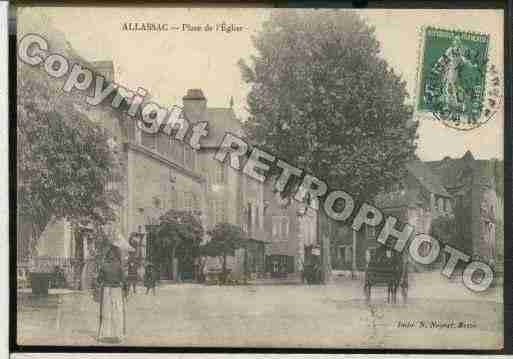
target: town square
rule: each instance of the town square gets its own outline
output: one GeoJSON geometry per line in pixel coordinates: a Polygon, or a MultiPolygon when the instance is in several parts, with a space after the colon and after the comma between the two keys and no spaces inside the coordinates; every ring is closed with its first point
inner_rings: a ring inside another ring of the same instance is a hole
{"type": "Polygon", "coordinates": [[[17,21],[17,92],[16,342],[20,345],[47,345],[169,347],[467,349],[498,349],[503,343],[504,183],[502,93],[501,12],[491,10],[456,13],[425,9],[425,17],[410,11],[311,9],[143,9],[139,22],[132,19],[131,9],[106,8],[98,20],[93,8],[19,7],[17,21]]]}

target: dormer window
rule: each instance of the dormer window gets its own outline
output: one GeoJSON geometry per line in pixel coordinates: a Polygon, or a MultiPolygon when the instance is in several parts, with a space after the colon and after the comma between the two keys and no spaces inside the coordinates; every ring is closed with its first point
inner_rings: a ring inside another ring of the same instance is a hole
{"type": "Polygon", "coordinates": [[[446,208],[445,206],[445,211],[449,213],[452,212],[451,203],[450,199],[446,199],[445,202],[446,208]]]}
{"type": "Polygon", "coordinates": [[[440,211],[444,211],[444,199],[441,197],[439,197],[437,201],[437,209],[440,211]]]}

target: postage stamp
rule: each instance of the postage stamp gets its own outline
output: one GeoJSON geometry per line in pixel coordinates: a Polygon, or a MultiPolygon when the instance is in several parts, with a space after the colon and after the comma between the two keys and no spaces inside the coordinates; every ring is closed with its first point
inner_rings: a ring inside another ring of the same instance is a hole
{"type": "Polygon", "coordinates": [[[487,73],[491,70],[488,66],[489,35],[479,33],[444,29],[432,27],[426,27],[423,32],[423,51],[421,56],[419,96],[416,109],[421,112],[430,112],[439,120],[451,127],[464,130],[472,129],[478,127],[488,120],[491,113],[486,107],[487,73]]]}

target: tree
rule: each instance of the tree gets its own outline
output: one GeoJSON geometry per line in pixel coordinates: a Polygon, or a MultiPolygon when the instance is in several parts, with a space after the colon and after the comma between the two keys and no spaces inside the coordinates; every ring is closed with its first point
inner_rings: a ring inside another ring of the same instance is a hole
{"type": "Polygon", "coordinates": [[[18,214],[21,220],[32,228],[32,247],[34,248],[50,220],[64,219],[72,223],[83,222],[102,224],[115,220],[115,206],[121,202],[120,194],[113,188],[109,188],[109,182],[119,180],[118,164],[109,145],[109,133],[98,124],[93,122],[85,115],[75,109],[73,99],[66,97],[43,71],[21,63],[18,68],[17,139],[17,188],[18,214]]]}
{"type": "Polygon", "coordinates": [[[247,239],[246,233],[238,226],[228,223],[217,223],[213,229],[208,232],[212,239],[201,248],[203,253],[207,256],[212,257],[222,257],[222,284],[226,283],[227,275],[227,256],[231,256],[235,255],[235,250],[244,246],[247,239]]]}
{"type": "Polygon", "coordinates": [[[342,188],[358,199],[372,199],[376,193],[403,177],[405,163],[414,157],[417,123],[411,122],[412,108],[406,103],[408,96],[405,84],[381,56],[379,43],[374,34],[374,29],[353,12],[326,10],[298,11],[273,13],[253,42],[258,54],[252,57],[251,66],[241,59],[239,63],[243,78],[250,88],[247,98],[247,108],[250,115],[244,125],[248,137],[268,151],[327,182],[331,188],[342,188]]]}
{"type": "Polygon", "coordinates": [[[175,261],[178,253],[182,259],[187,256],[192,258],[198,254],[199,245],[203,237],[204,231],[200,221],[197,216],[188,211],[171,209],[160,217],[160,223],[156,230],[156,240],[154,251],[152,254],[156,260],[162,264],[169,260],[172,263],[173,279],[177,279],[177,266],[175,261]]]}

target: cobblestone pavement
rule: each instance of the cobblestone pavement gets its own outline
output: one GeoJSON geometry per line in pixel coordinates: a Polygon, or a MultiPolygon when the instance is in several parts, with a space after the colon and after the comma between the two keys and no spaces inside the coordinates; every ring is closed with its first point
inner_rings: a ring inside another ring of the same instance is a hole
{"type": "MultiPolygon", "coordinates": [[[[139,293],[129,298],[127,309],[127,335],[122,345],[133,346],[185,346],[280,347],[354,347],[423,348],[427,347],[488,349],[500,347],[502,343],[502,305],[497,298],[502,295],[496,290],[480,295],[470,292],[459,284],[436,277],[441,285],[433,285],[434,277],[418,275],[411,282],[408,303],[385,304],[385,288],[375,289],[370,305],[364,301],[361,281],[340,278],[333,284],[322,286],[294,285],[238,286],[207,286],[196,284],[177,284],[158,287],[156,296],[143,294],[143,288],[139,287],[139,293]],[[450,327],[430,328],[433,321],[450,327]]],[[[37,299],[21,295],[18,301],[18,343],[30,345],[99,345],[95,340],[97,328],[98,306],[85,291],[68,294],[55,294],[46,299],[37,299]]]]}

